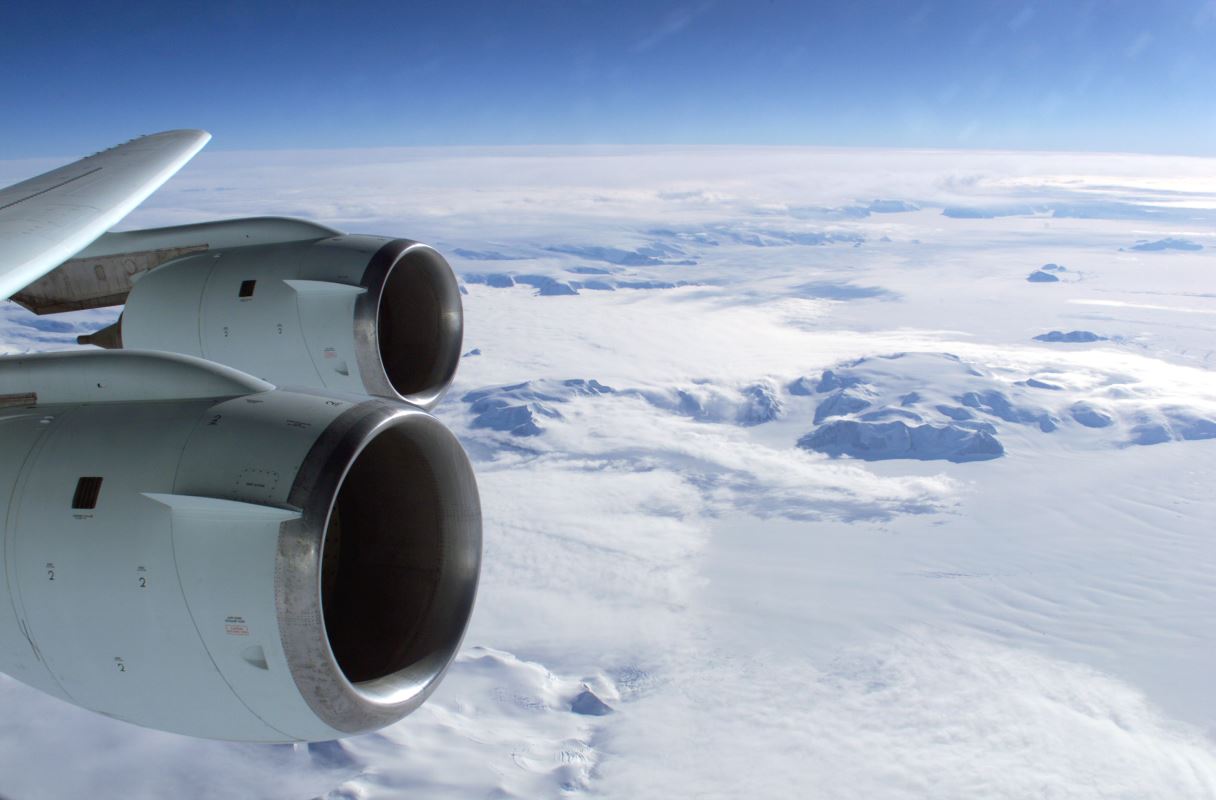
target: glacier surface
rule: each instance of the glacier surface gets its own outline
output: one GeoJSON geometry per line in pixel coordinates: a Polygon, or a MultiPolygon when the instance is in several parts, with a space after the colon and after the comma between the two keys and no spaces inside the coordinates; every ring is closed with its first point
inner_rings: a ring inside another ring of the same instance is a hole
{"type": "MultiPolygon", "coordinates": [[[[440,415],[474,456],[485,512],[485,572],[466,645],[441,688],[418,713],[378,733],[310,747],[231,746],[143,730],[72,707],[0,678],[0,797],[526,798],[553,797],[1212,798],[1216,793],[1216,624],[1216,498],[1216,296],[1209,287],[1216,264],[1216,161],[1162,156],[783,148],[550,148],[205,153],[123,223],[128,229],[242,215],[303,215],[350,231],[406,235],[447,253],[465,291],[467,357],[440,415]]],[[[0,346],[10,353],[72,346],[76,334],[113,322],[115,309],[38,319],[10,303],[0,306],[0,346]]],[[[28,164],[0,161],[0,180],[28,177],[28,164]]]]}

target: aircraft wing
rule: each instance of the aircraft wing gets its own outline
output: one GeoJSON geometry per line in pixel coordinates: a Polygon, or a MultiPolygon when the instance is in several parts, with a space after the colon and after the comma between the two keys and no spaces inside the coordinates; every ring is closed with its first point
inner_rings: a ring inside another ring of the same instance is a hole
{"type": "Polygon", "coordinates": [[[0,190],[0,299],[7,299],[81,251],[130,212],[194,156],[212,137],[202,130],[175,130],[137,138],[60,168],[0,190]]]}

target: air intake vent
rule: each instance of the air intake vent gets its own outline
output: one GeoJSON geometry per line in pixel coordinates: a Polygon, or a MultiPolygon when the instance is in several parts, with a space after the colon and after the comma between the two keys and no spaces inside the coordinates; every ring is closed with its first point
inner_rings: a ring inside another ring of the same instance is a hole
{"type": "Polygon", "coordinates": [[[73,498],[72,509],[95,509],[97,503],[103,477],[81,477],[78,481],[73,498]]]}

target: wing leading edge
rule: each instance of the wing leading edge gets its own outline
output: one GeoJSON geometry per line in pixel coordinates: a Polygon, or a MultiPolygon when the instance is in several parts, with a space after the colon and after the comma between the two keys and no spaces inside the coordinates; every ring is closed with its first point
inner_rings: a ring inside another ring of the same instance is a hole
{"type": "Polygon", "coordinates": [[[177,130],[140,137],[0,191],[0,299],[7,299],[81,251],[129,213],[193,157],[212,137],[202,130],[177,130]]]}

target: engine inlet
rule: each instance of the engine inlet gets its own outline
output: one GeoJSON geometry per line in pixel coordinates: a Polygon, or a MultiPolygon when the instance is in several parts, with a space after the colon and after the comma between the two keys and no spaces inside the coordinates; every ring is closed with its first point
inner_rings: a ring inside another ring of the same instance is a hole
{"type": "Polygon", "coordinates": [[[370,290],[361,300],[357,312],[360,338],[378,355],[380,368],[389,390],[377,393],[398,397],[426,409],[434,406],[451,383],[459,362],[463,330],[463,315],[458,283],[449,265],[439,253],[428,246],[404,240],[395,240],[385,245],[370,261],[363,283],[370,290]]]}
{"type": "Polygon", "coordinates": [[[307,493],[300,528],[286,532],[280,551],[280,604],[285,649],[299,688],[319,716],[340,731],[355,732],[382,726],[411,712],[433,691],[457,652],[473,607],[481,558],[481,523],[479,499],[470,463],[453,434],[427,413],[387,401],[372,401],[347,413],[363,418],[337,421],[308,459],[318,465],[312,488],[297,482],[292,495],[307,493]],[[284,558],[284,553],[310,551],[309,558],[284,558]]]}

